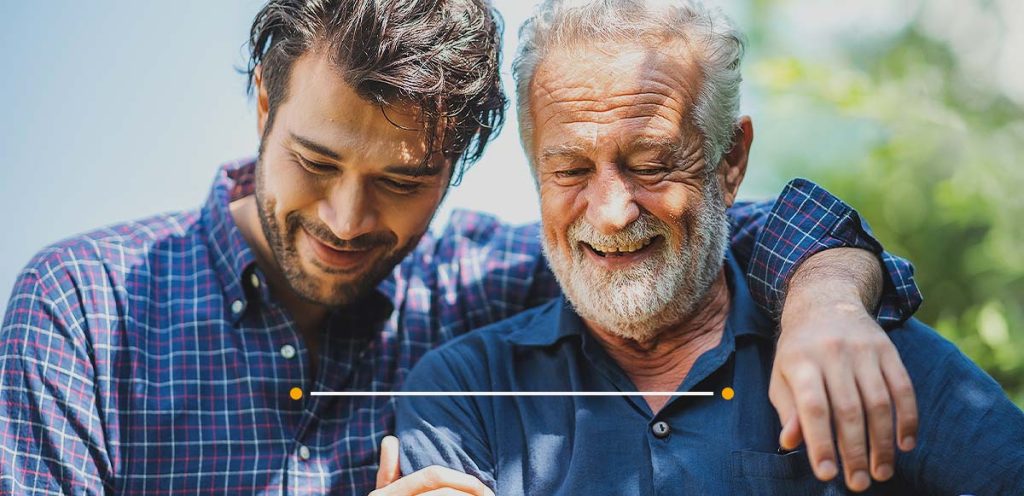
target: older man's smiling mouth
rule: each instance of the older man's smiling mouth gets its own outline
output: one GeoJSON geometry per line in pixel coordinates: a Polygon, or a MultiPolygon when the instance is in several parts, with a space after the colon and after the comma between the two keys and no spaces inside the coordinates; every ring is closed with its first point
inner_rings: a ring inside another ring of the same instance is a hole
{"type": "Polygon", "coordinates": [[[602,258],[638,256],[647,251],[649,247],[662,237],[659,235],[645,240],[621,244],[610,244],[590,243],[582,241],[579,243],[583,246],[590,252],[602,258]]]}

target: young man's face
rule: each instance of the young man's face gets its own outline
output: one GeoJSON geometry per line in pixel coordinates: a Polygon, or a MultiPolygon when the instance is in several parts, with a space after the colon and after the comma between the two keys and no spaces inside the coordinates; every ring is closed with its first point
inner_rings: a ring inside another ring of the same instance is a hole
{"type": "Polygon", "coordinates": [[[285,98],[279,103],[269,132],[263,132],[266,121],[265,94],[260,84],[260,129],[263,139],[256,180],[256,196],[262,228],[278,268],[291,287],[303,300],[331,307],[348,304],[375,286],[419,242],[447,188],[451,164],[438,158],[425,168],[420,164],[427,148],[413,109],[399,106],[382,108],[363,99],[345,82],[339,69],[320,54],[312,50],[294,61],[285,98]]]}

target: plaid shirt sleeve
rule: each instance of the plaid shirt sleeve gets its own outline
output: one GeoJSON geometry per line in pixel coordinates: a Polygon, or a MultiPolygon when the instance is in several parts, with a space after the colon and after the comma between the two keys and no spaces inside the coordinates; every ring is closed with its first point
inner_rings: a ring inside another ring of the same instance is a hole
{"type": "Polygon", "coordinates": [[[104,473],[110,466],[95,396],[96,386],[85,330],[85,311],[78,297],[79,291],[65,266],[51,263],[42,257],[23,271],[16,283],[0,332],[0,494],[105,494],[104,473]]]}
{"type": "Polygon", "coordinates": [[[780,313],[787,281],[801,263],[815,253],[835,247],[854,247],[867,250],[879,256],[884,268],[884,289],[876,315],[877,322],[885,329],[890,329],[902,323],[915,312],[923,300],[913,277],[913,266],[906,260],[886,252],[854,209],[821,187],[806,179],[796,179],[788,183],[775,202],[770,201],[739,204],[730,210],[734,227],[732,246],[741,263],[747,262],[747,278],[754,300],[773,316],[780,313]]]}

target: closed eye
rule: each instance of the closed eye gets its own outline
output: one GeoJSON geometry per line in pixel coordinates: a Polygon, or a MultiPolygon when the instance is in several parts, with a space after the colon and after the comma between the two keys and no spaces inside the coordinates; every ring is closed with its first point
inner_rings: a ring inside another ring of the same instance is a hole
{"type": "Polygon", "coordinates": [[[629,169],[634,175],[643,176],[652,176],[665,173],[669,170],[669,167],[663,166],[657,166],[653,167],[636,167],[629,169]]]}
{"type": "Polygon", "coordinates": [[[306,159],[300,156],[296,156],[297,160],[303,168],[312,173],[322,175],[334,172],[338,169],[331,165],[314,162],[306,159]]]}
{"type": "Polygon", "coordinates": [[[579,177],[583,175],[588,171],[584,168],[576,168],[574,169],[570,169],[555,171],[554,174],[556,177],[563,178],[570,178],[579,177]]]}
{"type": "Polygon", "coordinates": [[[385,187],[399,194],[409,194],[415,192],[421,188],[422,184],[417,182],[411,182],[401,181],[389,178],[381,178],[380,181],[385,187]]]}

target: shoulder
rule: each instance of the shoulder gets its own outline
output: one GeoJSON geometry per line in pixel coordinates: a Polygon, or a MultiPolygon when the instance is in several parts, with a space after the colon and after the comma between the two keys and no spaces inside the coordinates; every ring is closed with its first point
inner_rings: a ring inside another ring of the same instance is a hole
{"type": "Polygon", "coordinates": [[[908,371],[911,366],[920,371],[930,370],[936,366],[940,358],[944,359],[954,354],[959,354],[958,348],[951,342],[942,336],[934,329],[914,317],[887,332],[908,367],[908,371]]]}
{"type": "Polygon", "coordinates": [[[956,396],[967,395],[972,402],[983,401],[989,403],[1001,401],[1009,401],[1000,385],[951,342],[942,336],[935,330],[915,318],[911,318],[898,327],[887,332],[898,350],[913,384],[919,405],[924,410],[931,408],[942,409],[942,404],[951,399],[950,395],[956,396]]]}
{"type": "Polygon", "coordinates": [[[35,254],[19,274],[12,298],[27,290],[44,293],[58,297],[75,287],[84,286],[91,287],[117,285],[125,273],[149,266],[147,258],[158,252],[170,256],[169,252],[185,252],[195,245],[198,214],[194,212],[172,213],[116,224],[64,239],[45,247],[35,254]]]}

